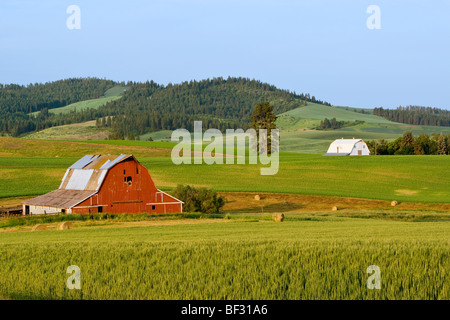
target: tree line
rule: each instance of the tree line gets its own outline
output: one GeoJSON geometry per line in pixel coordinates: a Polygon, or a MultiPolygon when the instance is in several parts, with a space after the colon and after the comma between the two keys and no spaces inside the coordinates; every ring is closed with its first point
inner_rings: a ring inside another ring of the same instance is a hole
{"type": "Polygon", "coordinates": [[[384,118],[391,121],[408,124],[415,125],[440,126],[450,126],[450,111],[442,109],[429,107],[413,106],[400,107],[396,109],[383,109],[382,107],[373,109],[373,114],[384,118]]]}
{"type": "Polygon", "coordinates": [[[372,155],[450,155],[450,134],[447,135],[434,133],[430,136],[425,133],[420,133],[416,138],[411,131],[404,132],[403,136],[389,142],[384,139],[366,141],[366,143],[372,155]]]}
{"type": "Polygon", "coordinates": [[[320,124],[315,128],[318,130],[333,130],[342,128],[361,124],[365,123],[365,121],[358,120],[352,121],[339,121],[335,119],[337,118],[333,118],[330,120],[327,118],[323,119],[325,120],[321,120],[320,124]]]}

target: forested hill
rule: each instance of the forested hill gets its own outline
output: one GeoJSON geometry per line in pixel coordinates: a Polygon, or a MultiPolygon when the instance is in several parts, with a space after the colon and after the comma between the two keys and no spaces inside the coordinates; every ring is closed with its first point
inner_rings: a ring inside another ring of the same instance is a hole
{"type": "Polygon", "coordinates": [[[16,136],[22,133],[33,131],[37,128],[44,128],[58,123],[41,117],[37,118],[31,117],[29,113],[62,107],[75,102],[97,98],[103,96],[104,92],[117,84],[113,81],[94,78],[72,78],[43,84],[39,83],[24,86],[13,84],[0,84],[0,133],[16,136]]]}
{"type": "Polygon", "coordinates": [[[414,125],[439,126],[450,126],[450,111],[437,108],[426,107],[416,106],[409,106],[405,107],[399,107],[396,109],[392,109],[374,108],[373,114],[386,118],[388,120],[396,122],[414,125]]]}
{"type": "Polygon", "coordinates": [[[150,131],[183,128],[192,130],[194,120],[202,120],[205,128],[217,128],[221,130],[228,128],[244,128],[248,127],[251,113],[257,103],[264,101],[269,101],[277,114],[305,105],[305,101],[313,101],[317,103],[328,103],[319,101],[307,94],[299,94],[279,89],[272,85],[245,78],[228,78],[228,79],[218,78],[196,81],[185,82],[174,85],[161,86],[153,82],[131,84],[131,88],[125,92],[122,99],[114,101],[98,109],[102,115],[113,115],[112,127],[114,132],[118,133],[117,138],[133,135],[139,135],[150,131]]]}
{"type": "Polygon", "coordinates": [[[109,80],[103,80],[95,78],[73,78],[42,84],[31,84],[27,86],[23,86],[14,84],[0,84],[0,109],[2,113],[14,113],[21,112],[25,114],[41,110],[45,108],[50,109],[61,107],[76,102],[101,97],[107,89],[111,88],[117,84],[113,81],[109,80]]]}
{"type": "Polygon", "coordinates": [[[52,114],[45,111],[83,100],[101,97],[106,90],[118,84],[112,81],[91,78],[85,79],[69,79],[44,84],[30,85],[26,87],[14,85],[4,85],[0,87],[0,133],[6,133],[15,136],[53,126],[80,122],[112,116],[112,128],[117,139],[163,129],[192,128],[193,120],[203,120],[205,127],[212,127],[221,129],[232,128],[247,128],[252,110],[256,104],[263,101],[269,101],[278,114],[304,105],[306,101],[330,105],[307,94],[301,94],[279,89],[272,85],[255,80],[228,77],[228,79],[218,78],[164,85],[149,81],[142,83],[129,81],[126,85],[128,89],[123,93],[121,98],[98,108],[58,115],[57,108],[52,114]],[[42,111],[36,115],[28,114],[36,111],[42,111]]]}

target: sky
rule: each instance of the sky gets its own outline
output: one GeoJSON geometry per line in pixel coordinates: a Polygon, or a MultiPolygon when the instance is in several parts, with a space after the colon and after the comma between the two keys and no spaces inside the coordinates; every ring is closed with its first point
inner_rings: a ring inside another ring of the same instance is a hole
{"type": "Polygon", "coordinates": [[[306,1],[268,0],[69,0],[1,0],[0,5],[0,83],[41,83],[74,77],[95,77],[121,81],[153,81],[164,84],[218,77],[245,77],[262,81],[299,93],[307,93],[336,105],[366,108],[380,107],[389,108],[410,105],[429,106],[450,109],[450,0],[423,1],[407,0],[310,0],[306,1]],[[73,5],[79,7],[79,13],[67,9],[73,5]],[[374,4],[377,10],[368,10],[374,4]]]}

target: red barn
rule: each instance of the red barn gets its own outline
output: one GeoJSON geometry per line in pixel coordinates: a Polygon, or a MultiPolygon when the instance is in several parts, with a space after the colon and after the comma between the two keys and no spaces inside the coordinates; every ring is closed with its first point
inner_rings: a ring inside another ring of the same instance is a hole
{"type": "Polygon", "coordinates": [[[136,160],[134,156],[122,154],[123,155],[86,155],[68,168],[63,178],[59,189],[23,202],[23,214],[74,213],[96,213],[100,212],[117,213],[181,213],[183,202],[164,192],[157,189],[147,169],[136,160]]]}

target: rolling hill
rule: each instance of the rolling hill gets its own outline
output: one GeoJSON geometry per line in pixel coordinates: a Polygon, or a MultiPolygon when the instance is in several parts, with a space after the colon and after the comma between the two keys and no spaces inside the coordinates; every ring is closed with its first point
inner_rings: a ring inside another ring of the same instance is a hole
{"type": "Polygon", "coordinates": [[[329,145],[333,140],[341,138],[360,138],[365,140],[382,139],[390,140],[395,139],[402,135],[406,131],[410,130],[416,135],[423,133],[429,134],[436,133],[442,133],[446,134],[450,133],[450,127],[425,126],[411,125],[393,122],[371,114],[358,112],[360,109],[327,106],[312,103],[308,103],[306,107],[297,108],[278,115],[277,126],[281,129],[280,140],[282,151],[308,153],[325,153],[329,145]],[[334,118],[339,121],[364,121],[363,124],[348,127],[335,130],[314,130],[325,117],[329,119],[334,118]]]}

